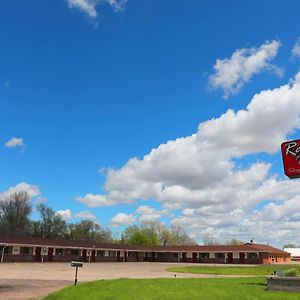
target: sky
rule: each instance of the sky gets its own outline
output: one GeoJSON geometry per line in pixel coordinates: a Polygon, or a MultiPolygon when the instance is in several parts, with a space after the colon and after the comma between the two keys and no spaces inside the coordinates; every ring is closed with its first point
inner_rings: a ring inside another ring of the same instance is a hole
{"type": "MultiPolygon", "coordinates": [[[[108,0],[79,0],[27,1],[5,0],[0,2],[0,198],[21,190],[30,194],[33,207],[42,202],[46,203],[66,220],[72,222],[91,219],[112,230],[117,237],[127,226],[154,219],[169,225],[181,225],[200,245],[207,236],[224,242],[233,238],[270,244],[280,247],[286,243],[299,244],[300,210],[300,179],[290,179],[284,176],[280,148],[282,141],[300,138],[300,60],[299,1],[250,1],[108,0]]],[[[38,218],[34,211],[31,218],[38,218]]]]}

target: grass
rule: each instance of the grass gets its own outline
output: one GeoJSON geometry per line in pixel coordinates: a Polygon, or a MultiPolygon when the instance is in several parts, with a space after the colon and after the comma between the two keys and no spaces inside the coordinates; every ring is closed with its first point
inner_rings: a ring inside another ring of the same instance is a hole
{"type": "Polygon", "coordinates": [[[69,287],[49,295],[43,300],[83,300],[87,299],[92,300],[197,300],[203,299],[208,300],[265,300],[287,300],[299,299],[299,294],[266,290],[266,278],[258,278],[237,278],[207,279],[181,279],[177,278],[167,279],[129,279],[107,280],[96,281],[69,287]]]}
{"type": "Polygon", "coordinates": [[[298,277],[300,274],[300,265],[289,265],[263,265],[250,267],[244,266],[223,266],[192,266],[188,267],[170,268],[167,270],[170,271],[180,273],[208,274],[229,275],[272,275],[274,271],[278,272],[280,270],[284,271],[290,269],[296,269],[298,277]]]}

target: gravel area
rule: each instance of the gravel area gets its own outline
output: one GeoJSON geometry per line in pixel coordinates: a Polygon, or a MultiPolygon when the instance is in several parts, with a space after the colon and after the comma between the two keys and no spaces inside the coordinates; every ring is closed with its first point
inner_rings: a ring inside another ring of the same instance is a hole
{"type": "MultiPolygon", "coordinates": [[[[74,283],[75,268],[70,267],[70,263],[4,263],[0,265],[0,300],[37,299],[44,295],[74,283]]],[[[183,267],[188,264],[166,263],[84,263],[83,268],[79,268],[78,273],[78,282],[83,282],[101,279],[136,278],[173,278],[175,274],[171,272],[166,271],[167,268],[180,266],[183,267]]],[[[213,275],[176,273],[177,278],[206,278],[229,277],[244,277],[233,275],[213,275]]]]}

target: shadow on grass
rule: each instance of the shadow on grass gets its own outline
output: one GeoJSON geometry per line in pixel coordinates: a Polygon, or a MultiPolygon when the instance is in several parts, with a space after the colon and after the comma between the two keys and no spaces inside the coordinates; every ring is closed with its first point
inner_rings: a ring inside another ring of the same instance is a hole
{"type": "Polygon", "coordinates": [[[265,286],[266,288],[267,284],[265,283],[241,283],[241,285],[250,285],[261,286],[265,286]]]}

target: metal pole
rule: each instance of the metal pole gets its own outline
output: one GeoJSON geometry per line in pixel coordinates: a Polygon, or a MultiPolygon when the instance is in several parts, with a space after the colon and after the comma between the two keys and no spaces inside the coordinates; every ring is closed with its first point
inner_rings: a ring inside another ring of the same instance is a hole
{"type": "Polygon", "coordinates": [[[3,246],[1,258],[1,263],[5,262],[4,261],[4,252],[6,247],[8,247],[8,245],[4,246],[3,246]]]}
{"type": "Polygon", "coordinates": [[[75,277],[74,285],[78,284],[77,283],[77,278],[78,270],[78,266],[76,266],[75,277]]]}

